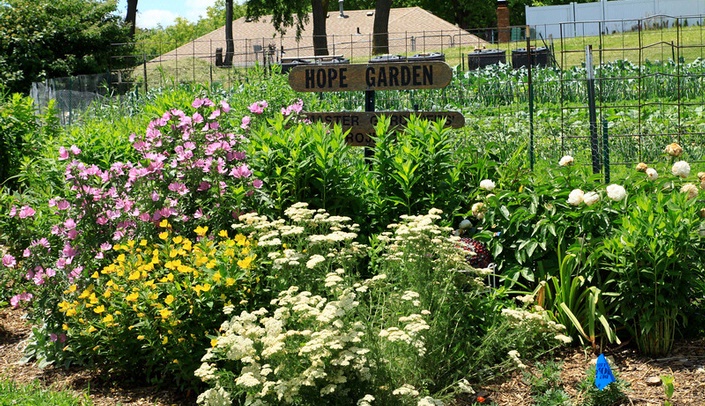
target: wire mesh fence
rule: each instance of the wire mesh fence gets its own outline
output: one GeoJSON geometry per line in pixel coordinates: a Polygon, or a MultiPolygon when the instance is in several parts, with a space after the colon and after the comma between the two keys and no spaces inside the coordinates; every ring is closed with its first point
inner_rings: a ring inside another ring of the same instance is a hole
{"type": "MultiPolygon", "coordinates": [[[[685,18],[656,16],[641,20],[559,24],[554,31],[571,33],[565,36],[544,38],[541,33],[546,27],[508,27],[504,42],[499,42],[500,29],[406,32],[389,34],[391,52],[402,57],[435,58],[441,55],[454,69],[454,78],[450,85],[440,90],[378,91],[376,97],[376,110],[459,110],[465,115],[467,135],[490,134],[504,142],[530,141],[531,163],[558,159],[563,155],[589,155],[594,149],[596,127],[600,136],[596,146],[601,160],[614,165],[625,165],[657,158],[667,143],[676,142],[686,145],[693,161],[705,161],[702,138],[705,128],[703,113],[705,106],[705,30],[702,16],[685,18]],[[596,123],[591,123],[585,62],[588,48],[591,52],[594,69],[596,123]],[[578,24],[597,25],[600,34],[591,36],[573,35],[581,30],[578,24]],[[626,29],[621,32],[611,32],[606,28],[618,23],[626,29]]],[[[129,67],[111,70],[93,96],[80,97],[72,86],[77,79],[60,80],[51,94],[85,103],[113,92],[142,92],[186,82],[194,82],[233,88],[247,78],[247,68],[264,65],[275,75],[287,62],[301,58],[301,63],[337,63],[341,61],[311,59],[314,50],[310,46],[292,47],[282,39],[276,44],[271,39],[246,39],[235,43],[232,67],[218,64],[218,43],[214,40],[201,43],[195,41],[160,54],[116,57],[115,66],[129,67]]],[[[344,36],[328,35],[329,53],[352,63],[366,63],[373,58],[371,35],[344,36]]],[[[340,110],[361,110],[365,104],[365,92],[321,93],[321,100],[340,110]]],[[[68,106],[68,119],[79,106],[68,106]]]]}

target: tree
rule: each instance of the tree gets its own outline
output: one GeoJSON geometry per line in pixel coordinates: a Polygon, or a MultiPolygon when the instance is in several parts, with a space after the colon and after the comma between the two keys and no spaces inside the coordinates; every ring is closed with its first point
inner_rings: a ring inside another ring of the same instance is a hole
{"type": "Polygon", "coordinates": [[[225,0],[226,8],[225,28],[226,46],[226,52],[224,62],[224,66],[232,66],[232,62],[234,54],[233,29],[233,0],[225,0]]]}
{"type": "Polygon", "coordinates": [[[308,22],[309,16],[309,12],[313,12],[313,43],[315,55],[329,55],[328,51],[326,30],[325,26],[326,22],[326,15],[329,4],[329,0],[248,0],[246,4],[247,6],[247,16],[254,19],[271,14],[273,25],[281,35],[284,35],[288,27],[296,27],[296,38],[300,40],[304,25],[308,22]]]}
{"type": "Polygon", "coordinates": [[[110,68],[111,56],[124,53],[129,50],[114,47],[113,43],[126,43],[129,39],[128,30],[116,12],[117,5],[115,1],[89,0],[5,0],[0,9],[0,66],[4,66],[0,73],[0,82],[11,92],[28,92],[32,82],[55,77],[62,77],[81,74],[104,73],[110,68]]]}
{"type": "Polygon", "coordinates": [[[127,8],[125,22],[129,27],[129,32],[130,38],[134,38],[136,30],[136,19],[138,0],[127,0],[127,8]]]}
{"type": "Polygon", "coordinates": [[[374,55],[383,54],[389,54],[389,41],[388,26],[391,7],[393,0],[376,0],[374,21],[373,22],[373,42],[372,47],[374,55]]]}

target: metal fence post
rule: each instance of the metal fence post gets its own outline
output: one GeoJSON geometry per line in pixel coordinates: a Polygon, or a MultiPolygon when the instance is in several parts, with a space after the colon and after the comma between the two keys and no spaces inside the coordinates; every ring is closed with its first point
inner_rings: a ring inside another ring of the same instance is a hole
{"type": "Polygon", "coordinates": [[[601,169],[599,153],[599,142],[597,132],[596,104],[595,99],[595,92],[594,75],[592,59],[592,46],[587,44],[585,51],[585,62],[587,78],[587,84],[589,119],[589,125],[591,145],[592,165],[593,173],[598,174],[601,169]]]}

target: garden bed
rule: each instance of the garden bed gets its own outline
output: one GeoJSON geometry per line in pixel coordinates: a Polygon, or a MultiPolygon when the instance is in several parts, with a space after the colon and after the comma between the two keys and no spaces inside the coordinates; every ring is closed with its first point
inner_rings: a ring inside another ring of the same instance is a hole
{"type": "MultiPolygon", "coordinates": [[[[30,327],[22,318],[24,313],[20,310],[2,309],[0,313],[0,367],[3,371],[1,376],[19,383],[28,383],[39,379],[46,387],[74,390],[79,394],[88,392],[95,406],[122,404],[138,406],[143,405],[163,406],[168,405],[191,405],[196,403],[194,398],[149,386],[124,386],[118,382],[102,380],[100,376],[78,369],[65,370],[54,368],[40,369],[33,363],[24,364],[19,361],[23,356],[24,340],[29,336],[30,327]]],[[[606,352],[615,361],[617,378],[629,383],[627,394],[630,405],[662,405],[666,399],[662,385],[649,385],[646,379],[669,374],[674,377],[675,390],[673,398],[673,405],[702,405],[702,395],[705,391],[705,339],[678,340],[671,355],[663,358],[652,358],[641,356],[631,349],[624,348],[606,352]]],[[[531,386],[525,376],[526,371],[519,371],[505,377],[500,381],[482,388],[488,394],[487,399],[498,405],[525,406],[536,404],[530,394],[531,386]]],[[[590,352],[579,348],[568,348],[559,354],[541,361],[546,362],[552,360],[562,365],[561,378],[564,389],[574,401],[578,401],[577,384],[582,381],[594,358],[590,352]]],[[[540,368],[532,364],[527,370],[536,375],[540,374],[540,368]]],[[[458,406],[471,405],[470,399],[458,399],[458,406]]]]}

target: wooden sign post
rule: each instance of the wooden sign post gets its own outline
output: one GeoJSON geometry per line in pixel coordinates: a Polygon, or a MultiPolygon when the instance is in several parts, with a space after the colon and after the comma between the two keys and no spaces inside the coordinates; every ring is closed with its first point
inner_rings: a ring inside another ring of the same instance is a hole
{"type": "MultiPolygon", "coordinates": [[[[454,128],[464,127],[464,118],[460,112],[405,112],[399,111],[375,112],[375,90],[439,89],[447,86],[452,78],[452,70],[445,62],[435,61],[418,62],[401,62],[358,64],[313,65],[302,65],[294,67],[289,73],[288,80],[293,90],[305,92],[365,91],[365,112],[317,112],[305,113],[310,121],[322,121],[332,125],[339,124],[344,131],[350,130],[345,140],[349,145],[370,147],[375,144],[370,135],[374,133],[377,122],[382,115],[390,118],[392,128],[397,129],[404,126],[412,114],[430,120],[445,119],[446,126],[454,128]]],[[[365,157],[372,153],[370,148],[365,148],[365,157]]]]}

